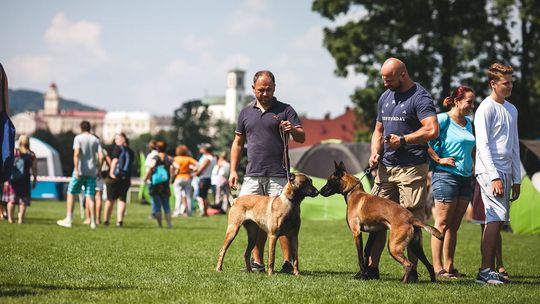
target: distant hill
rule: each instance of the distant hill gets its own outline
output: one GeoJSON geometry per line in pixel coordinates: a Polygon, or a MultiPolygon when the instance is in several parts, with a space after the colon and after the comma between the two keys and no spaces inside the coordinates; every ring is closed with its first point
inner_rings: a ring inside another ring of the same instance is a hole
{"type": "MultiPolygon", "coordinates": [[[[44,93],[39,92],[31,90],[22,89],[14,90],[8,89],[9,106],[10,114],[13,115],[20,112],[29,111],[36,111],[43,110],[44,104],[44,93]]],[[[77,101],[60,98],[60,110],[74,110],[95,111],[99,111],[100,109],[83,104],[77,101]]]]}

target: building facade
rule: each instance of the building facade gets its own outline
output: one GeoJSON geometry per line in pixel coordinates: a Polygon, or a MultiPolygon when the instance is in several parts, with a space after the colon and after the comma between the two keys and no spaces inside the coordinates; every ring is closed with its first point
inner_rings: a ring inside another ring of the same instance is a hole
{"type": "Polygon", "coordinates": [[[16,128],[17,135],[23,134],[30,135],[39,129],[47,129],[53,134],[58,134],[68,132],[79,133],[81,121],[86,120],[91,123],[94,133],[100,137],[102,130],[103,122],[106,112],[102,111],[60,110],[60,100],[56,84],[52,82],[44,96],[44,110],[37,112],[25,112],[16,114],[11,118],[16,128]]]}
{"type": "Polygon", "coordinates": [[[173,127],[171,116],[154,116],[147,112],[143,112],[111,111],[106,114],[103,126],[103,136],[102,138],[105,143],[111,143],[114,139],[115,135],[121,132],[125,133],[128,138],[133,138],[145,133],[156,134],[162,131],[171,131],[173,127]]]}
{"type": "Polygon", "coordinates": [[[250,95],[246,95],[244,83],[245,71],[237,69],[229,71],[227,75],[227,88],[224,96],[209,96],[202,98],[202,104],[209,107],[208,108],[209,115],[213,121],[220,120],[235,124],[239,113],[246,103],[252,99],[250,95]]]}

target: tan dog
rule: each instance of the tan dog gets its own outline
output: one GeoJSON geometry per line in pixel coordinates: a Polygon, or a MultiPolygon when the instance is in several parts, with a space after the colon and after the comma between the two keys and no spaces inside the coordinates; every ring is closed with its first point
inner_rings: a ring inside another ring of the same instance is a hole
{"type": "Polygon", "coordinates": [[[216,271],[222,271],[223,260],[227,250],[239,231],[241,224],[246,228],[248,236],[248,244],[244,256],[247,271],[251,271],[250,258],[251,252],[255,245],[258,227],[265,231],[268,235],[269,248],[268,261],[268,274],[272,276],[275,257],[275,250],[276,242],[279,236],[285,235],[289,236],[291,253],[294,259],[293,266],[293,274],[298,275],[298,235],[300,227],[300,203],[307,196],[314,197],[319,194],[318,190],[313,186],[310,178],[302,173],[292,174],[289,181],[285,186],[281,195],[272,197],[259,195],[248,195],[236,198],[230,210],[228,217],[228,225],[223,246],[220,249],[216,271]]]}
{"type": "Polygon", "coordinates": [[[340,164],[335,163],[335,172],[328,178],[327,183],[319,192],[326,197],[338,193],[344,195],[347,205],[347,222],[355,240],[360,270],[355,277],[359,279],[369,279],[367,272],[367,260],[371,245],[369,239],[366,245],[365,256],[362,255],[362,243],[361,232],[376,232],[390,229],[390,235],[388,243],[389,252],[394,259],[404,266],[405,273],[403,280],[404,284],[410,282],[410,274],[413,264],[404,256],[404,250],[409,247],[429,271],[431,282],[436,282],[433,267],[426,258],[421,245],[421,239],[420,228],[423,228],[437,238],[442,240],[443,236],[437,229],[422,222],[414,217],[412,213],[398,204],[388,199],[372,195],[365,192],[359,179],[346,172],[345,165],[341,161],[340,164]]]}

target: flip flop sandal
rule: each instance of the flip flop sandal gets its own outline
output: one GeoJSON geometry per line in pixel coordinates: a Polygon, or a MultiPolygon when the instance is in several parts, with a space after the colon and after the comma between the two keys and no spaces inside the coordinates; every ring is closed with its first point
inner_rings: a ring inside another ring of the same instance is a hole
{"type": "Polygon", "coordinates": [[[448,272],[444,269],[441,269],[436,275],[437,277],[447,279],[452,279],[457,278],[454,275],[448,272]]]}

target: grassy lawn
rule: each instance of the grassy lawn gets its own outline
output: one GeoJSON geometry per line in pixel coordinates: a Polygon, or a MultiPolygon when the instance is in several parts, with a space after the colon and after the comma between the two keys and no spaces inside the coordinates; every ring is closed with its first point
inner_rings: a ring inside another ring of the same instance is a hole
{"type": "MultiPolygon", "coordinates": [[[[68,229],[56,226],[55,221],[65,215],[65,203],[36,201],[29,210],[26,224],[20,225],[0,221],[0,253],[0,303],[79,303],[83,302],[102,303],[176,302],[197,303],[232,303],[241,302],[264,303],[318,303],[323,302],[346,303],[476,303],[484,301],[492,303],[538,303],[540,296],[540,237],[504,234],[504,259],[513,283],[503,286],[478,286],[474,281],[479,262],[479,227],[465,222],[460,232],[457,251],[457,267],[469,276],[462,279],[430,284],[425,268],[420,268],[420,284],[401,285],[402,268],[384,251],[381,269],[381,280],[364,282],[352,279],[357,270],[354,243],[344,220],[303,221],[300,235],[300,263],[301,277],[279,274],[272,277],[255,273],[248,274],[238,271],[243,265],[242,256],[246,243],[246,235],[243,230],[232,245],[225,259],[223,274],[214,272],[217,254],[223,239],[226,226],[226,216],[206,218],[175,218],[173,229],[158,229],[153,221],[148,220],[149,207],[136,204],[129,205],[124,229],[99,227],[94,231],[81,224],[78,214],[73,228],[68,229]]],[[[429,242],[424,233],[426,252],[429,257],[429,242]]]]}

